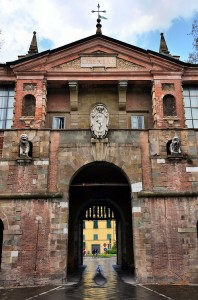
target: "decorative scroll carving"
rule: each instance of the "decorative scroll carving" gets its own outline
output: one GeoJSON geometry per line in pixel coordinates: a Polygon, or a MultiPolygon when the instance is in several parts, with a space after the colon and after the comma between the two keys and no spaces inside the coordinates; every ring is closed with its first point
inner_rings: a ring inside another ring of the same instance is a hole
{"type": "Polygon", "coordinates": [[[140,65],[135,64],[126,60],[125,60],[118,58],[117,59],[117,69],[122,70],[142,70],[146,68],[140,65]]]}
{"type": "Polygon", "coordinates": [[[73,70],[81,69],[80,64],[80,58],[78,59],[76,59],[65,63],[57,66],[53,67],[53,70],[58,71],[73,70]]]}
{"type": "Polygon", "coordinates": [[[92,110],[90,116],[90,125],[93,137],[98,138],[96,139],[101,139],[105,138],[108,132],[109,116],[109,114],[106,107],[102,104],[97,104],[92,110]]]}

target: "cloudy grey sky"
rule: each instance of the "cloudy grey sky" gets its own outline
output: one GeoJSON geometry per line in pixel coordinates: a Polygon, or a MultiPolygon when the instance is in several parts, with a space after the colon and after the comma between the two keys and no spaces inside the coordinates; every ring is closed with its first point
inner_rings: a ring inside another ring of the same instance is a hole
{"type": "Polygon", "coordinates": [[[190,34],[193,19],[198,18],[198,0],[99,0],[30,0],[0,0],[0,28],[2,32],[0,39],[4,41],[0,54],[0,63],[15,60],[16,60],[18,55],[26,54],[29,48],[33,31],[37,31],[37,37],[39,52],[49,49],[52,49],[86,37],[95,34],[97,13],[91,13],[91,10],[97,10],[98,2],[100,5],[100,9],[108,11],[102,15],[107,16],[108,20],[102,20],[102,33],[108,36],[139,47],[159,52],[160,31],[164,33],[171,54],[181,56],[181,60],[186,61],[188,57],[188,53],[192,51],[192,37],[190,34]]]}

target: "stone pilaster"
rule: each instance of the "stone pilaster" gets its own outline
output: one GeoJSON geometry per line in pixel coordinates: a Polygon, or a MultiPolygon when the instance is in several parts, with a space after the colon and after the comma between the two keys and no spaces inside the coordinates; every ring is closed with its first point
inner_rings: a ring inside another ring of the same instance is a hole
{"type": "Polygon", "coordinates": [[[71,114],[71,128],[78,128],[78,82],[76,81],[69,81],[70,96],[70,100],[71,114]]]}
{"type": "Polygon", "coordinates": [[[46,113],[47,113],[46,109],[47,105],[47,82],[44,78],[43,83],[43,90],[42,105],[42,123],[43,127],[45,125],[46,117],[46,113]]]}
{"type": "Polygon", "coordinates": [[[120,80],[118,84],[119,102],[119,128],[126,128],[127,115],[126,112],[126,93],[127,89],[128,81],[124,80],[120,80]]]}
{"type": "Polygon", "coordinates": [[[155,89],[155,85],[153,81],[153,83],[151,92],[152,100],[152,113],[154,125],[154,127],[155,129],[157,125],[157,121],[156,106],[156,100],[155,89]]]}

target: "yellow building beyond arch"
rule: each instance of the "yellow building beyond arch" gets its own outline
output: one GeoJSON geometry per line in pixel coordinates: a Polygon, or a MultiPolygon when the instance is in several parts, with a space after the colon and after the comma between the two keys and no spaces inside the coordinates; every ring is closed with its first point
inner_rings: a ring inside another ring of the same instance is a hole
{"type": "Polygon", "coordinates": [[[97,249],[98,250],[98,254],[101,254],[105,253],[105,249],[110,250],[116,242],[116,224],[115,220],[95,220],[87,221],[87,220],[83,222],[83,248],[86,252],[84,253],[88,254],[92,254],[92,251],[97,249]]]}

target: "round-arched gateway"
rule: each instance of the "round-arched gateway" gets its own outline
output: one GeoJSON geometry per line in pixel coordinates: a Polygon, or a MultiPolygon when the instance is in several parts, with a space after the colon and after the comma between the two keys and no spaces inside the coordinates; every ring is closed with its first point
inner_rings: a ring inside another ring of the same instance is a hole
{"type": "Polygon", "coordinates": [[[122,267],[129,268],[134,270],[133,234],[132,222],[131,195],[131,188],[127,177],[123,171],[114,164],[102,161],[90,163],[78,170],[71,180],[69,194],[69,227],[68,250],[68,272],[72,271],[83,263],[83,222],[87,220],[92,221],[107,220],[114,220],[116,225],[117,260],[117,264],[122,267]]]}

